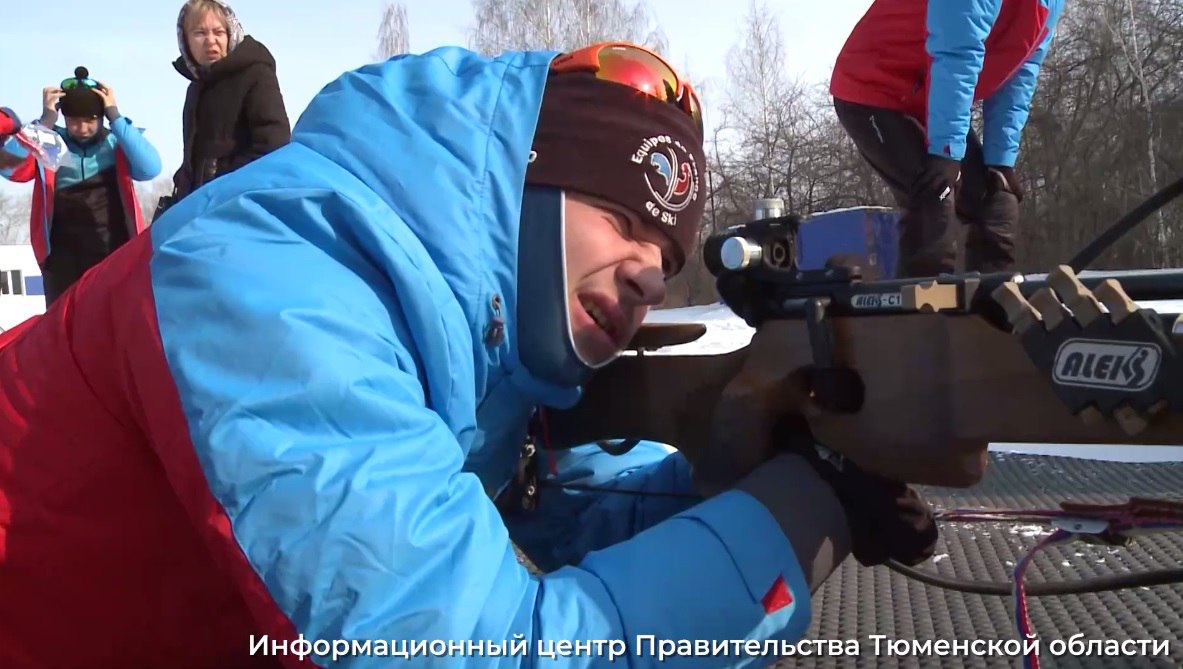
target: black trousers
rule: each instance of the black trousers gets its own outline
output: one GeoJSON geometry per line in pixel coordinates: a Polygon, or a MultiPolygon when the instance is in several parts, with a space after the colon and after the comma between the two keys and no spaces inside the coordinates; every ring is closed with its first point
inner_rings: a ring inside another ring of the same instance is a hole
{"type": "Polygon", "coordinates": [[[896,276],[902,279],[956,272],[958,224],[965,225],[965,271],[994,272],[1011,270],[1015,264],[1014,241],[1019,215],[1019,203],[1014,194],[1002,189],[987,190],[987,181],[991,177],[984,162],[981,143],[971,129],[968,137],[966,153],[961,165],[961,181],[956,197],[940,201],[910,202],[908,190],[923,168],[927,150],[926,134],[919,121],[899,112],[834,99],[835,109],[839,121],[866,161],[889,186],[901,211],[899,253],[896,276]]]}
{"type": "Polygon", "coordinates": [[[89,270],[100,263],[126,243],[126,235],[116,239],[114,248],[108,249],[76,245],[72,247],[65,244],[55,244],[41,268],[45,293],[46,308],[61,296],[89,270]]]}
{"type": "Polygon", "coordinates": [[[55,301],[71,286],[92,266],[97,263],[98,259],[84,259],[68,253],[51,253],[41,268],[45,293],[45,300],[47,309],[55,301]]]}

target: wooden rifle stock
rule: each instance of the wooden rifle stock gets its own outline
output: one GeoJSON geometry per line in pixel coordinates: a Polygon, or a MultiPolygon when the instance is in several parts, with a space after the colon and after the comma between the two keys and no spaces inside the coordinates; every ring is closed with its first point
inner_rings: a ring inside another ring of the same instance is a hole
{"type": "MultiPolygon", "coordinates": [[[[1046,373],[1033,364],[1016,335],[1002,330],[975,313],[903,313],[871,316],[837,316],[830,319],[836,365],[857,370],[865,388],[865,401],[856,413],[810,412],[808,422],[815,438],[869,468],[918,483],[970,485],[980,478],[980,453],[971,445],[986,442],[1024,442],[1070,444],[1183,444],[1183,415],[1166,411],[1152,417],[1142,430],[1132,435],[1110,419],[1094,421],[1072,414],[1055,392],[1046,373]],[[963,462],[933,447],[939,443],[967,455],[963,462]]],[[[759,341],[759,355],[771,364],[773,356],[802,365],[812,364],[810,334],[805,320],[767,320],[758,330],[751,344],[734,352],[717,355],[627,355],[603,369],[587,384],[583,400],[571,410],[547,413],[552,447],[561,448],[600,440],[649,439],[678,448],[693,462],[709,435],[713,409],[724,388],[735,379],[759,341]]]]}

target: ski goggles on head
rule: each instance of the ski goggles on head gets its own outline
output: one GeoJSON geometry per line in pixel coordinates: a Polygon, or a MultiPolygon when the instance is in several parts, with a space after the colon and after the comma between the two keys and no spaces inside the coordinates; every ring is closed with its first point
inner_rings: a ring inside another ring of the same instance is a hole
{"type": "Polygon", "coordinates": [[[691,117],[701,135],[703,131],[702,109],[699,98],[689,83],[682,80],[674,69],[662,58],[648,49],[626,42],[607,42],[586,47],[559,56],[552,62],[551,69],[556,72],[579,71],[593,71],[597,78],[625,85],[679,107],[691,117]]]}
{"type": "Polygon", "coordinates": [[[92,78],[88,77],[84,78],[75,77],[71,77],[61,81],[60,86],[62,90],[69,90],[80,87],[90,88],[91,89],[98,88],[98,82],[92,78]]]}

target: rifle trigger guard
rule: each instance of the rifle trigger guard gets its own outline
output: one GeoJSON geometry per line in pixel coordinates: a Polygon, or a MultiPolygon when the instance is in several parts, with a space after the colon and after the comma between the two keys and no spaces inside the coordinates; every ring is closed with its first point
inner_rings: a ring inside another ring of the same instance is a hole
{"type": "Polygon", "coordinates": [[[832,368],[834,363],[832,331],[826,313],[826,308],[829,303],[829,298],[811,298],[805,302],[805,313],[814,366],[819,369],[827,369],[832,368]]]}
{"type": "Polygon", "coordinates": [[[865,386],[856,370],[848,368],[835,366],[833,332],[825,311],[829,303],[828,298],[812,298],[805,302],[805,314],[813,359],[809,380],[814,402],[824,409],[839,413],[854,413],[860,410],[865,398],[865,386]]]}

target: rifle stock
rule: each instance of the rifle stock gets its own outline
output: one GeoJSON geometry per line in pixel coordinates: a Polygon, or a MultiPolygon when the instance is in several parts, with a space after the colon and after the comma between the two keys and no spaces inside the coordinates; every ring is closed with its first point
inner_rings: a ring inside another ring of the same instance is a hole
{"type": "Polygon", "coordinates": [[[585,387],[580,403],[568,410],[548,410],[548,433],[551,448],[566,448],[595,441],[642,439],[664,443],[680,450],[693,460],[703,448],[710,424],[712,411],[724,388],[738,373],[749,351],[745,348],[727,354],[680,356],[654,355],[623,356],[599,371],[585,387]]]}
{"type": "MultiPolygon", "coordinates": [[[[1071,413],[1056,394],[1047,376],[1034,366],[1017,338],[975,314],[933,314],[839,317],[831,320],[841,366],[857,369],[865,384],[865,400],[856,413],[813,413],[807,420],[816,439],[841,451],[849,442],[876,443],[875,449],[858,448],[879,457],[864,455],[859,463],[883,472],[922,469],[943,485],[972,484],[979,475],[976,462],[945,464],[945,460],[924,463],[917,460],[931,457],[931,450],[911,448],[914,444],[993,442],[1183,445],[1183,415],[1166,412],[1133,436],[1111,421],[1092,422],[1071,413]]],[[[555,449],[609,439],[647,439],[671,445],[693,461],[705,446],[713,411],[724,387],[736,377],[749,354],[751,346],[719,355],[639,355],[622,357],[599,372],[587,386],[582,401],[570,410],[548,412],[549,434],[555,449]]],[[[810,334],[804,321],[769,321],[757,336],[769,337],[762,344],[779,348],[785,357],[798,357],[810,348],[810,334]]]]}

